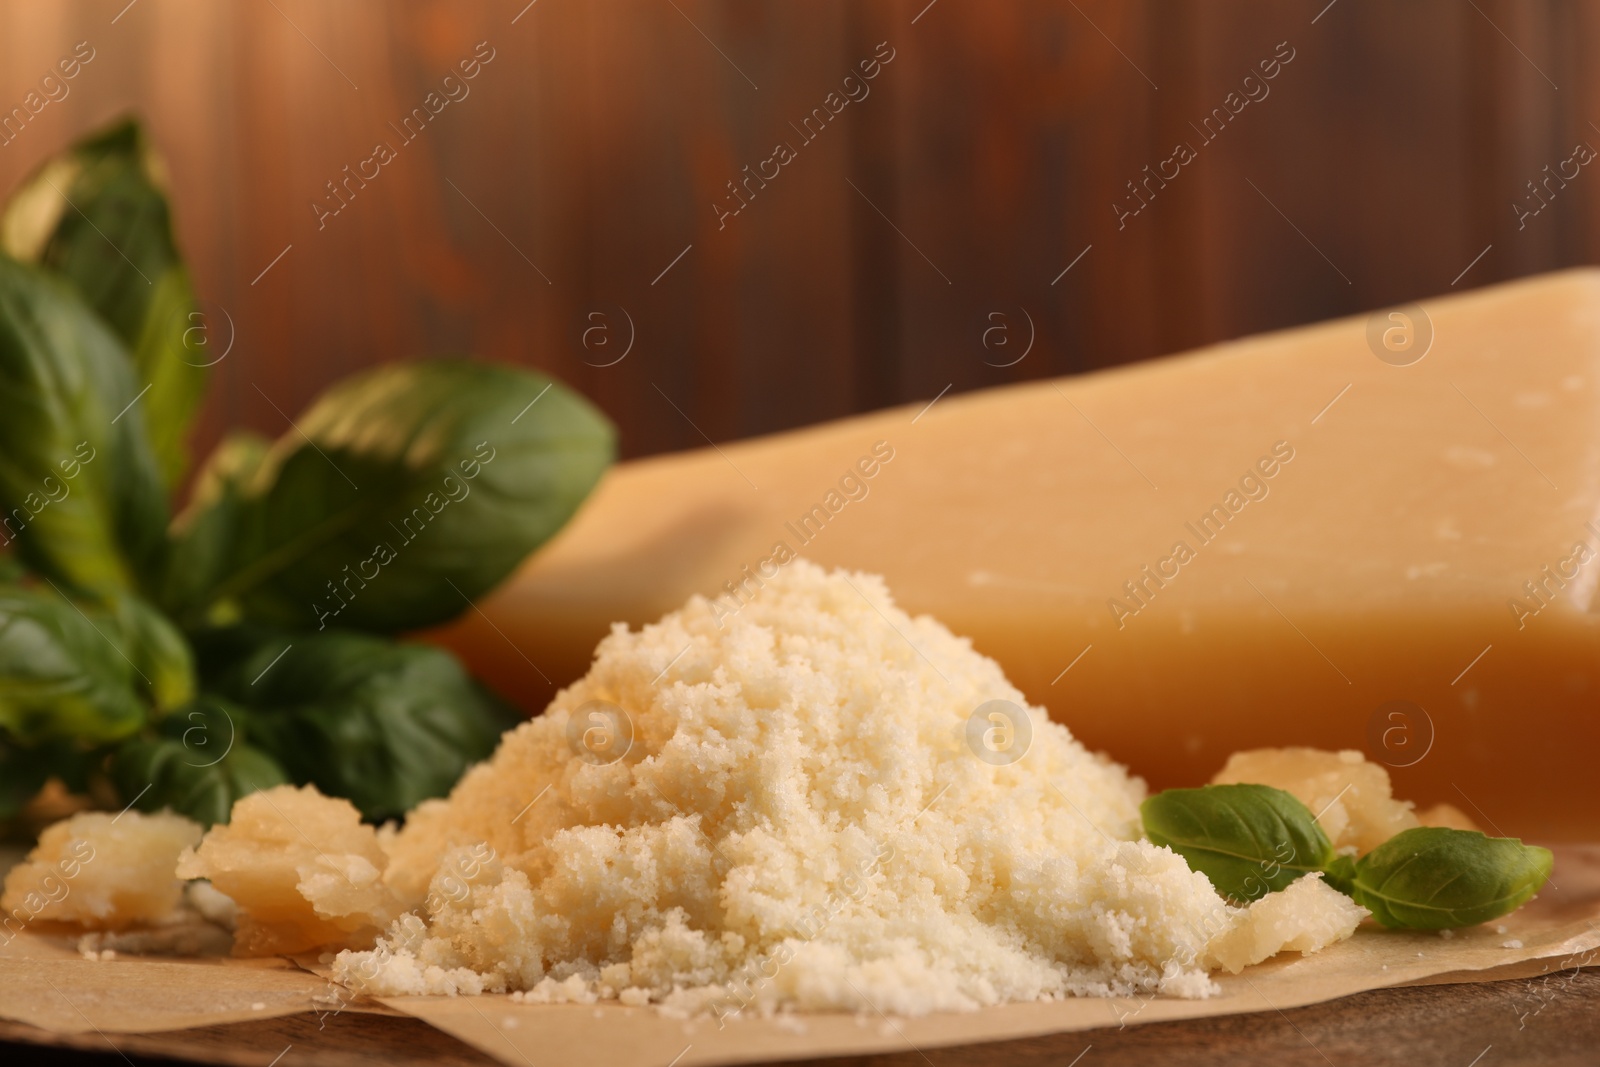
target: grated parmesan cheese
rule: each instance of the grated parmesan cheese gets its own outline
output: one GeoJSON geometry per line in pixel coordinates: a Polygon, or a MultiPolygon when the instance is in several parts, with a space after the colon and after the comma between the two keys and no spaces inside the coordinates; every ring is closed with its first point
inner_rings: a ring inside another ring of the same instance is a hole
{"type": "MultiPolygon", "coordinates": [[[[793,562],[731,618],[702,597],[636,633],[619,624],[600,644],[590,674],[559,694],[544,715],[509,732],[491,760],[470,770],[448,799],[426,802],[381,843],[389,858],[382,880],[406,909],[372,950],[340,952],[333,971],[348,986],[376,995],[513,991],[528,1001],[655,1003],[673,1014],[822,1009],[916,1014],[1071,995],[1210,994],[1211,943],[1247,921],[1177,855],[1138,839],[1143,782],[1083,747],[1008,682],[997,665],[929,617],[911,618],[894,604],[880,579],[793,562]]],[[[1271,942],[1308,951],[1350,934],[1359,918],[1310,882],[1267,934],[1250,936],[1249,957],[1271,942]]],[[[211,834],[244,834],[237,809],[233,826],[211,834]]]]}

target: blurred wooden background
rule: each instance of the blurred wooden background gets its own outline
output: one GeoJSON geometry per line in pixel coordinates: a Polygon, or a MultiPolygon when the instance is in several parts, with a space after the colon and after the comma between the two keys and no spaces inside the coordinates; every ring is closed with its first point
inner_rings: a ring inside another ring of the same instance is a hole
{"type": "Polygon", "coordinates": [[[1548,207],[1522,220],[1513,205],[1582,141],[1600,148],[1600,86],[1590,58],[1600,25],[1598,5],[1527,0],[1211,2],[1164,0],[789,0],[407,0],[78,0],[0,2],[0,108],[9,116],[80,40],[95,52],[61,98],[11,124],[0,147],[0,190],[82,132],[129,109],[145,114],[169,162],[181,236],[220,345],[233,332],[200,432],[205,444],[232,422],[274,433],[327,381],[372,362],[453,349],[543,367],[595,398],[618,423],[631,456],[761,433],[955,390],[1091,369],[1594,259],[1600,240],[1590,168],[1546,195],[1548,207]],[[811,144],[796,129],[882,41],[895,56],[811,144]],[[494,57],[408,144],[396,129],[444,80],[483,41],[494,57]],[[798,155],[737,215],[720,224],[715,205],[782,140],[798,155]],[[1182,140],[1197,153],[1138,215],[1119,220],[1115,205],[1182,140]],[[336,216],[319,220],[312,206],[384,140],[397,152],[336,216]],[[1258,67],[1286,49],[1294,55],[1210,143],[1199,128],[1258,67]]]}

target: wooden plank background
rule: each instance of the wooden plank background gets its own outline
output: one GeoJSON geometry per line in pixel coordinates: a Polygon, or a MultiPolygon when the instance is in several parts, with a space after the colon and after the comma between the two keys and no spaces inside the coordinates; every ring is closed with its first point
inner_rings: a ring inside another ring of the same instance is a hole
{"type": "Polygon", "coordinates": [[[129,109],[145,115],[169,162],[181,236],[219,344],[232,336],[199,431],[202,447],[235,422],[275,434],[328,381],[372,362],[459,350],[544,368],[592,396],[620,425],[625,453],[638,455],[757,434],[938,394],[1134,361],[1211,342],[1593,260],[1599,244],[1592,177],[1585,169],[1521,227],[1513,203],[1581,141],[1600,147],[1600,102],[1589,56],[1600,22],[1596,4],[1527,0],[1209,0],[791,0],[407,0],[70,0],[0,0],[0,117],[10,114],[80,40],[95,50],[63,98],[13,124],[0,147],[0,190],[81,133],[129,109]],[[482,41],[494,59],[408,144],[393,129],[482,41]],[[796,128],[883,41],[895,56],[811,143],[796,128]],[[397,156],[320,227],[314,204],[383,140],[397,156]],[[720,221],[716,205],[783,140],[797,155],[737,216],[720,221]],[[1197,154],[1137,215],[1120,219],[1115,205],[1182,140],[1197,154]],[[1209,113],[1264,87],[1210,142],[1198,129],[1209,113]],[[1269,83],[1244,79],[1278,51],[1293,56],[1269,83]]]}

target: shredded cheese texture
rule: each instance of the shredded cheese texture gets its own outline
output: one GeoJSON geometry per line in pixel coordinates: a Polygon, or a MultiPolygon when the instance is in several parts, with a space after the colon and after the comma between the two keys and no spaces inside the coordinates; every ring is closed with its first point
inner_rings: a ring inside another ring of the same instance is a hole
{"type": "MultiPolygon", "coordinates": [[[[590,674],[558,695],[544,715],[509,732],[490,761],[471,770],[448,798],[419,806],[399,833],[384,833],[385,884],[409,913],[394,921],[373,950],[340,952],[334,974],[354,989],[377,994],[516,992],[525,1000],[586,1002],[604,998],[726,1017],[748,1011],[835,1009],[914,1014],[1068,995],[1209,994],[1210,943],[1247,922],[1177,855],[1137,839],[1143,782],[1084,748],[1008,682],[997,665],[929,617],[911,618],[895,605],[880,579],[793,561],[735,616],[700,598],[636,633],[619,624],[600,644],[590,674]],[[1019,709],[1004,756],[974,742],[968,718],[996,699],[1019,709]]],[[[1350,935],[1360,915],[1315,891],[1295,895],[1307,919],[1271,935],[1280,944],[1308,950],[1350,935]]],[[[1227,957],[1255,956],[1265,937],[1227,957]]]]}

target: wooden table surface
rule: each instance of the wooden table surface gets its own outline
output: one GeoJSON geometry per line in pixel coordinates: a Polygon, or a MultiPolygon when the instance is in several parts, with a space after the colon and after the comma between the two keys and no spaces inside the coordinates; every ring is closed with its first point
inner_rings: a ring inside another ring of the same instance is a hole
{"type": "MultiPolygon", "coordinates": [[[[1080,1064],[1084,1067],[1283,1067],[1292,1063],[1357,1067],[1503,1067],[1514,1064],[1584,1067],[1600,1064],[1600,968],[1537,978],[1486,983],[1373,990],[1329,1003],[1290,1010],[1064,1034],[998,1043],[806,1062],[841,1067],[972,1067],[1080,1064]]],[[[345,1013],[328,1018],[324,1027],[310,1014],[152,1035],[56,1035],[18,1024],[0,1022],[0,1064],[46,1063],[83,1067],[201,1063],[264,1067],[275,1063],[285,1067],[487,1067],[498,1062],[415,1019],[345,1013]]]]}

